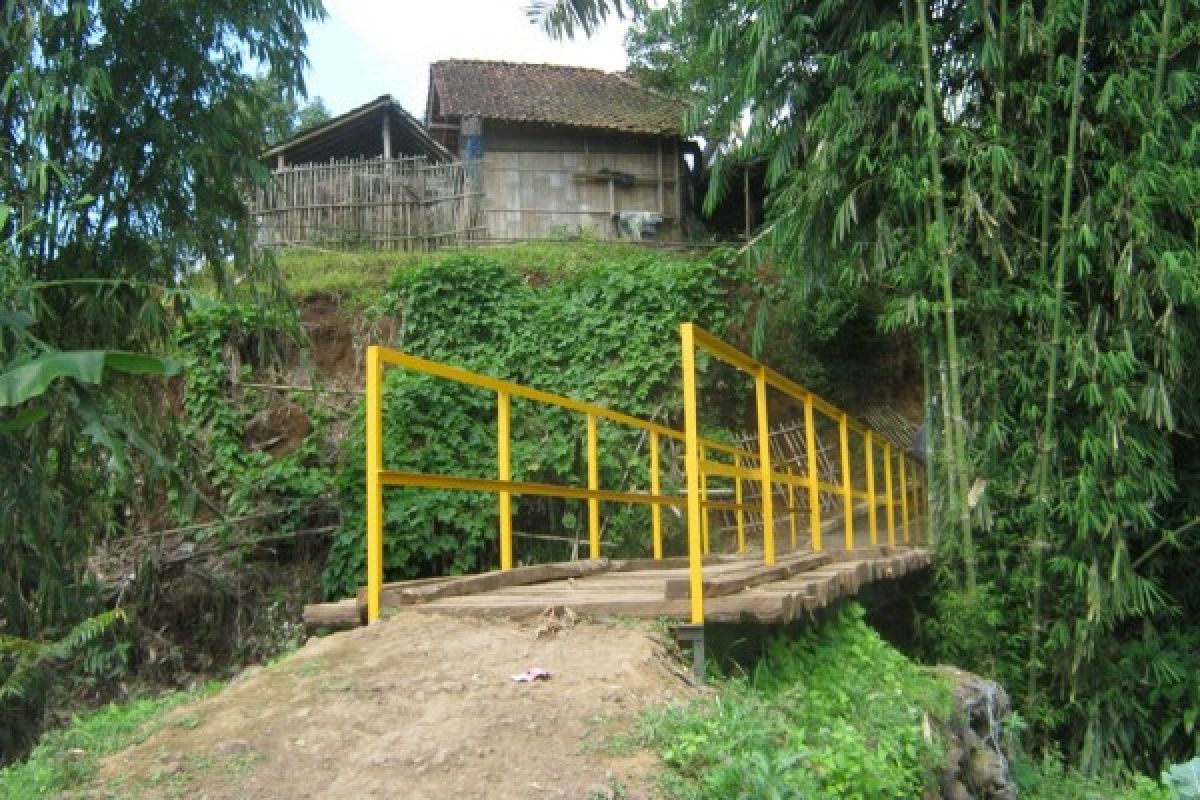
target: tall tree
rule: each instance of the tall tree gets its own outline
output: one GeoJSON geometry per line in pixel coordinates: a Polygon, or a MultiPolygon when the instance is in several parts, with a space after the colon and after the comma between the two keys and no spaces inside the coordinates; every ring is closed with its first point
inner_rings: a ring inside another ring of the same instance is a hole
{"type": "MultiPolygon", "coordinates": [[[[165,370],[165,362],[145,355],[162,351],[169,322],[187,310],[176,290],[184,276],[204,268],[223,289],[236,277],[244,287],[272,288],[270,266],[252,256],[246,189],[267,176],[257,158],[265,144],[267,103],[255,87],[250,66],[265,65],[286,87],[302,88],[304,22],[324,14],[319,0],[38,0],[5,0],[0,21],[0,152],[0,394],[0,549],[6,556],[0,575],[0,637],[58,637],[94,611],[94,593],[85,576],[90,543],[119,520],[120,490],[144,489],[170,468],[156,451],[147,421],[160,416],[159,393],[146,393],[132,374],[165,370]]],[[[19,744],[35,713],[0,701],[0,755],[19,744]]],[[[10,650],[0,646],[0,684],[14,667],[10,650]]],[[[38,706],[37,692],[26,686],[25,702],[38,706]]]]}

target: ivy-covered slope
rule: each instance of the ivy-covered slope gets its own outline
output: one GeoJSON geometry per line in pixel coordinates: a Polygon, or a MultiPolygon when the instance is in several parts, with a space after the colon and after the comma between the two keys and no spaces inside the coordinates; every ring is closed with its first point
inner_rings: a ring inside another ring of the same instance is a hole
{"type": "MultiPolygon", "coordinates": [[[[410,353],[673,424],[680,409],[678,324],[689,319],[720,333],[746,312],[734,292],[737,280],[731,260],[718,254],[702,260],[645,251],[620,251],[558,270],[521,270],[483,253],[450,255],[397,271],[380,309],[398,323],[394,345],[410,353]]],[[[496,469],[496,402],[493,394],[398,369],[387,370],[383,456],[389,469],[493,477],[496,469]]],[[[467,571],[496,566],[497,501],[493,495],[450,491],[390,489],[385,502],[385,571],[388,579],[467,571]]],[[[582,484],[586,473],[583,417],[517,399],[513,405],[513,475],[518,480],[582,484]]],[[[343,521],[332,548],[324,579],[325,593],[335,597],[353,592],[364,576],[363,426],[360,412],[344,445],[338,481],[343,521]]],[[[634,432],[600,424],[600,481],[607,487],[646,485],[647,444],[634,432]]],[[[518,497],[515,503],[517,531],[573,537],[581,534],[580,502],[518,497]]],[[[605,505],[605,537],[617,552],[640,553],[648,548],[648,511],[605,505]]],[[[569,543],[518,538],[517,560],[569,556],[569,543]]]]}

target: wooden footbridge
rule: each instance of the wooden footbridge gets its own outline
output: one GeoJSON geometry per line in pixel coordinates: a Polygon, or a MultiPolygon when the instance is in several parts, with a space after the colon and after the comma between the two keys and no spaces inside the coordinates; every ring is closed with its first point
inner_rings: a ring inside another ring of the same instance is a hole
{"type": "Polygon", "coordinates": [[[679,430],[609,409],[380,347],[370,347],[367,356],[367,581],[354,599],[306,608],[306,619],[312,626],[376,621],[384,608],[476,616],[611,615],[673,619],[695,634],[707,622],[786,623],[854,594],[868,582],[895,579],[930,565],[926,524],[928,501],[924,470],[898,443],[851,418],[847,413],[688,322],[681,327],[684,428],[679,430]],[[416,371],[496,393],[497,465],[495,478],[396,472],[383,464],[383,369],[387,366],[416,371]],[[384,583],[383,510],[387,486],[490,492],[497,496],[499,569],[481,574],[384,583]],[[523,482],[512,479],[511,418],[514,397],[563,409],[586,417],[587,486],[523,482]],[[512,496],[529,495],[587,501],[588,558],[564,562],[515,566],[512,496]],[[697,356],[702,353],[734,367],[753,380],[757,431],[733,445],[702,435],[696,376],[697,356]],[[648,486],[609,488],[600,486],[598,428],[602,423],[640,431],[648,442],[648,486]],[[645,557],[613,558],[602,552],[601,511],[609,503],[649,506],[650,528],[645,557]],[[664,508],[683,523],[682,554],[665,554],[664,508]],[[663,490],[664,462],[681,461],[682,485],[675,491],[663,490]],[[767,409],[791,408],[783,437],[773,436],[767,409]]]}

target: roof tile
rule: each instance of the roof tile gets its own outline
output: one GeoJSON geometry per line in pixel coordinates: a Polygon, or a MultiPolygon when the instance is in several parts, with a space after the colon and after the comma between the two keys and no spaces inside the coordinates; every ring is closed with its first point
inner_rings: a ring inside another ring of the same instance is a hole
{"type": "Polygon", "coordinates": [[[432,63],[430,69],[431,92],[436,90],[441,117],[477,117],[510,121],[529,121],[648,134],[677,135],[682,131],[682,120],[686,107],[680,102],[640,85],[626,74],[579,67],[494,61],[451,60],[432,63]]]}

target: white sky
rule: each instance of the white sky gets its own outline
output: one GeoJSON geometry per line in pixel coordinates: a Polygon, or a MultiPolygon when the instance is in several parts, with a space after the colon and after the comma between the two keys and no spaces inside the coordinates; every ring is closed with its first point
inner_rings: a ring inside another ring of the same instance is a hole
{"type": "Polygon", "coordinates": [[[334,116],[385,94],[392,94],[414,117],[423,118],[430,62],[454,57],[577,65],[612,70],[624,69],[626,62],[622,41],[627,23],[613,18],[589,40],[580,36],[575,41],[555,42],[528,21],[525,11],[527,0],[324,0],[329,18],[323,23],[309,26],[307,89],[310,98],[321,97],[334,116]]]}

